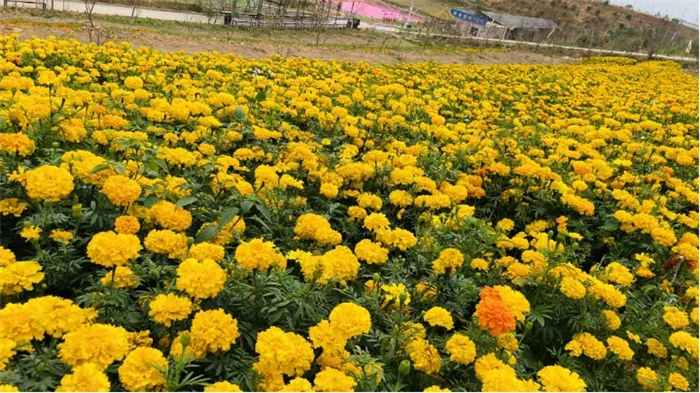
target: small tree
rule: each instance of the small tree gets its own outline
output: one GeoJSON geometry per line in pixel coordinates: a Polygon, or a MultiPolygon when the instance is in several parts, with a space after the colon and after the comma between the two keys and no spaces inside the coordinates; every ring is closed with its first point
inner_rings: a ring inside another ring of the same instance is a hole
{"type": "Polygon", "coordinates": [[[139,13],[139,8],[141,4],[141,0],[127,0],[127,4],[131,7],[131,16],[132,20],[133,20],[137,18],[139,13]]]}
{"type": "Polygon", "coordinates": [[[96,6],[97,0],[83,0],[85,7],[85,11],[89,21],[88,34],[90,42],[95,42],[99,45],[102,38],[102,33],[99,28],[95,26],[94,21],[93,14],[95,6],[96,6]]]}
{"type": "Polygon", "coordinates": [[[330,10],[331,4],[330,0],[315,0],[315,2],[309,6],[309,11],[310,15],[313,25],[317,32],[316,37],[316,46],[320,45],[319,44],[321,35],[324,30],[324,25],[327,21],[330,10]]]}
{"type": "Polygon", "coordinates": [[[670,45],[673,38],[677,31],[678,26],[672,22],[668,21],[662,21],[654,26],[644,26],[639,28],[639,34],[642,44],[643,49],[646,51],[649,60],[650,60],[661,51],[670,45]]]}
{"type": "Polygon", "coordinates": [[[90,28],[93,29],[95,28],[93,20],[93,13],[97,0],[83,0],[85,7],[86,13],[90,24],[90,28]]]}

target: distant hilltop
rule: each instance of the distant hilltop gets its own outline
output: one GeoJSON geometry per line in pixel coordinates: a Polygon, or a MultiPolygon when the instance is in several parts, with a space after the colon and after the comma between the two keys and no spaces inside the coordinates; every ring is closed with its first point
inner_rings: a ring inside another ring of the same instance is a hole
{"type": "MultiPolygon", "coordinates": [[[[445,20],[453,19],[450,13],[450,9],[458,9],[499,12],[507,14],[539,18],[552,20],[563,29],[602,29],[600,30],[634,27],[654,26],[663,22],[663,18],[634,10],[631,6],[617,6],[606,1],[590,0],[381,0],[368,0],[367,3],[388,3],[408,10],[412,5],[414,12],[434,18],[445,20]]],[[[674,20],[679,26],[678,36],[686,39],[697,38],[698,32],[698,25],[694,22],[674,20]]]]}

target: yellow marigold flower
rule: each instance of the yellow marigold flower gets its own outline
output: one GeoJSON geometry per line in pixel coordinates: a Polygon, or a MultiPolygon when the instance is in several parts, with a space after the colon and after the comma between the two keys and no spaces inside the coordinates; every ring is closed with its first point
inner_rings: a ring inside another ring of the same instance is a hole
{"type": "Polygon", "coordinates": [[[190,248],[189,253],[189,257],[194,258],[198,260],[210,259],[218,262],[222,260],[225,256],[225,252],[224,247],[206,242],[202,242],[194,245],[190,248]]]}
{"type": "Polygon", "coordinates": [[[16,353],[15,349],[17,346],[16,342],[10,339],[6,338],[0,338],[0,371],[4,371],[6,368],[8,363],[11,359],[16,353]]]}
{"type": "Polygon", "coordinates": [[[498,285],[493,287],[500,295],[502,300],[513,313],[516,319],[521,322],[525,322],[525,314],[530,311],[530,305],[528,301],[522,293],[512,289],[511,287],[498,285]]]}
{"type": "Polygon", "coordinates": [[[61,380],[60,385],[56,388],[56,392],[110,392],[110,383],[108,377],[99,367],[92,363],[85,363],[72,369],[72,373],[65,375],[61,380]]]}
{"type": "Polygon", "coordinates": [[[201,143],[198,147],[198,151],[202,153],[203,155],[208,156],[216,154],[216,150],[215,146],[212,145],[207,143],[201,143]]]}
{"type": "Polygon", "coordinates": [[[586,390],[586,385],[582,378],[576,373],[566,368],[557,365],[545,367],[538,372],[537,375],[544,391],[549,392],[582,392],[586,390]]]}
{"type": "Polygon", "coordinates": [[[656,372],[650,368],[646,367],[642,367],[637,370],[636,377],[637,380],[642,387],[647,390],[655,390],[654,387],[658,381],[658,377],[656,372]]]}
{"type": "Polygon", "coordinates": [[[380,229],[376,231],[377,240],[387,246],[400,249],[401,251],[405,251],[410,248],[414,247],[417,243],[417,238],[410,232],[400,228],[392,230],[386,229],[380,229]]]}
{"type": "Polygon", "coordinates": [[[393,190],[389,195],[389,200],[392,205],[402,208],[412,205],[413,201],[413,196],[409,193],[405,191],[401,190],[393,190]]]}
{"type": "Polygon", "coordinates": [[[452,391],[448,388],[443,389],[441,388],[437,385],[433,385],[429,387],[424,389],[423,392],[450,392],[452,391]]]}
{"type": "Polygon", "coordinates": [[[20,233],[20,236],[26,239],[26,241],[38,240],[40,238],[40,234],[42,231],[41,229],[33,225],[26,227],[24,227],[20,233]]]}
{"type": "Polygon", "coordinates": [[[569,222],[569,217],[564,216],[560,216],[555,220],[557,223],[557,229],[561,231],[566,231],[566,225],[568,220],[569,222]]]}
{"type": "Polygon", "coordinates": [[[105,182],[102,188],[102,191],[115,206],[128,206],[137,200],[141,193],[142,189],[139,183],[125,176],[120,175],[116,175],[108,178],[105,182]]]}
{"type": "Polygon", "coordinates": [[[623,286],[631,286],[634,281],[634,277],[629,271],[626,267],[616,262],[612,262],[605,269],[603,273],[603,279],[604,279],[623,286]]]}
{"type": "Polygon", "coordinates": [[[15,217],[20,217],[23,211],[29,206],[28,203],[20,201],[18,198],[7,198],[0,201],[0,212],[4,217],[11,214],[15,217]]]}
{"type": "Polygon", "coordinates": [[[130,349],[132,350],[138,347],[151,347],[153,343],[153,339],[150,338],[150,333],[149,329],[144,331],[140,331],[129,333],[129,339],[130,349]]]}
{"type": "Polygon", "coordinates": [[[511,333],[502,333],[504,334],[499,334],[496,338],[499,346],[504,349],[511,352],[517,350],[518,346],[518,341],[515,336],[511,333]]]}
{"type": "Polygon", "coordinates": [[[672,387],[681,391],[687,391],[689,388],[689,382],[680,374],[675,372],[670,374],[668,380],[672,387]]]}
{"type": "Polygon", "coordinates": [[[41,272],[42,266],[33,261],[27,261],[23,262],[17,262],[4,267],[0,267],[0,294],[8,296],[33,289],[33,285],[42,281],[45,275],[41,272]]]}
{"type": "Polygon", "coordinates": [[[191,226],[192,220],[192,216],[190,212],[181,207],[176,208],[175,204],[167,201],[160,201],[154,205],[149,209],[148,214],[152,222],[155,222],[163,228],[175,231],[182,231],[186,230],[191,226]]]}
{"type": "Polygon", "coordinates": [[[233,384],[226,381],[220,381],[205,387],[203,392],[243,392],[237,384],[233,384]]]}
{"type": "Polygon", "coordinates": [[[440,274],[444,274],[449,269],[451,274],[455,272],[455,270],[463,266],[464,261],[464,257],[460,251],[456,249],[452,248],[448,248],[440,252],[439,256],[433,263],[433,269],[435,273],[440,274]]]}
{"type": "Polygon", "coordinates": [[[384,229],[388,228],[390,224],[389,221],[384,214],[380,213],[373,213],[364,218],[363,227],[371,231],[376,231],[380,229],[384,229]]]}
{"type": "Polygon", "coordinates": [[[405,294],[405,299],[403,303],[404,305],[408,305],[411,301],[411,297],[406,288],[404,284],[399,284],[394,283],[387,285],[382,285],[381,288],[382,292],[384,292],[384,300],[383,304],[386,305],[390,304],[394,307],[398,308],[400,304],[400,298],[402,294],[405,294]]]}
{"type": "Polygon", "coordinates": [[[114,288],[132,288],[137,286],[139,282],[139,277],[127,266],[117,266],[115,270],[107,271],[100,281],[104,286],[110,286],[114,288]]]}
{"type": "Polygon", "coordinates": [[[584,333],[577,335],[565,346],[565,350],[569,351],[571,355],[577,357],[583,354],[595,360],[602,360],[607,354],[607,350],[604,344],[589,333],[584,333]]]}
{"type": "Polygon", "coordinates": [[[506,218],[505,218],[501,220],[496,224],[498,228],[499,228],[505,232],[510,232],[514,227],[514,221],[510,219],[506,218]]]}
{"type": "Polygon", "coordinates": [[[112,363],[123,358],[129,350],[128,332],[123,328],[104,324],[94,324],[89,326],[84,326],[66,334],[63,336],[64,342],[58,345],[59,352],[58,357],[65,363],[71,366],[79,366],[86,363],[92,363],[101,370],[105,369],[112,363]]]}
{"type": "Polygon", "coordinates": [[[16,262],[16,257],[14,253],[10,250],[0,246],[0,267],[5,266],[12,264],[16,262]]]}
{"type": "Polygon", "coordinates": [[[314,380],[315,390],[321,392],[349,392],[354,391],[354,388],[357,384],[354,378],[346,375],[341,371],[331,368],[327,368],[317,374],[314,380]]]}
{"type": "MultiPolygon", "coordinates": [[[[97,311],[93,309],[82,309],[68,299],[64,299],[54,296],[44,296],[31,299],[23,305],[30,318],[34,336],[42,338],[45,333],[57,338],[61,337],[64,333],[72,331],[92,322],[97,316],[97,311]]],[[[20,321],[24,318],[19,317],[20,321]]]]}
{"type": "Polygon", "coordinates": [[[259,355],[259,361],[254,365],[254,369],[265,375],[286,375],[291,377],[300,376],[305,372],[310,369],[315,356],[311,344],[302,337],[294,333],[285,332],[275,326],[270,328],[258,334],[255,350],[259,355]]]}
{"type": "Polygon", "coordinates": [[[602,313],[603,317],[605,318],[606,324],[609,329],[613,331],[618,329],[621,325],[621,320],[617,314],[612,310],[603,310],[602,313]]]}
{"type": "Polygon", "coordinates": [[[668,247],[672,247],[677,241],[674,231],[670,229],[658,228],[654,228],[651,232],[652,238],[658,243],[664,246],[668,247]]]}
{"type": "Polygon", "coordinates": [[[243,268],[249,271],[257,269],[261,270],[265,270],[273,266],[278,267],[282,269],[286,268],[286,259],[275,247],[273,242],[264,241],[261,237],[247,242],[242,242],[237,248],[235,254],[236,262],[243,268]]]}
{"type": "Polygon", "coordinates": [[[426,340],[421,338],[411,340],[405,347],[416,370],[422,371],[428,374],[434,374],[438,373],[441,367],[442,360],[436,348],[426,340]]]}
{"type": "MultiPolygon", "coordinates": [[[[416,285],[416,289],[421,298],[428,300],[434,299],[437,295],[437,288],[433,284],[425,283],[421,282],[416,285]]],[[[410,298],[410,296],[406,299],[410,298]]]]}
{"type": "Polygon", "coordinates": [[[472,269],[478,270],[487,271],[489,267],[489,263],[484,259],[480,258],[475,258],[471,261],[470,265],[472,269]]]}
{"type": "Polygon", "coordinates": [[[693,337],[690,333],[683,331],[677,331],[679,332],[672,333],[669,338],[669,342],[675,347],[684,350],[690,354],[694,358],[698,358],[698,341],[699,341],[697,337],[693,337]]]}
{"type": "Polygon", "coordinates": [[[64,198],[72,192],[74,187],[73,176],[65,169],[59,167],[47,165],[43,165],[35,169],[25,172],[25,178],[26,182],[25,187],[30,198],[53,201],[58,201],[64,198]]]}
{"type": "Polygon", "coordinates": [[[658,340],[654,338],[650,338],[646,340],[645,344],[648,348],[648,352],[653,355],[660,358],[667,358],[667,348],[658,340]]]}
{"type": "Polygon", "coordinates": [[[342,239],[342,235],[338,232],[332,229],[329,222],[322,216],[311,213],[308,213],[298,217],[294,232],[300,239],[307,239],[314,240],[321,245],[337,245],[341,243],[342,239]]]}
{"type": "Polygon", "coordinates": [[[612,307],[617,308],[623,307],[626,303],[627,297],[618,290],[612,284],[605,284],[598,280],[593,279],[588,281],[593,284],[587,288],[589,295],[595,299],[603,299],[605,303],[612,307]]]}
{"type": "Polygon", "coordinates": [[[337,186],[333,184],[329,183],[322,183],[320,187],[319,193],[329,199],[333,199],[337,196],[339,191],[337,186]]]}
{"type": "Polygon", "coordinates": [[[369,208],[376,211],[380,211],[383,205],[381,198],[375,195],[367,193],[361,193],[357,198],[357,202],[360,207],[365,208],[369,208]]]}
{"type": "Polygon", "coordinates": [[[183,233],[176,233],[170,230],[151,230],[144,240],[144,245],[148,250],[158,254],[168,254],[170,258],[184,257],[187,251],[187,236],[183,233]]]}
{"type": "Polygon", "coordinates": [[[570,277],[564,277],[561,281],[559,288],[562,293],[566,296],[572,299],[579,299],[583,298],[586,294],[586,290],[584,285],[578,280],[574,278],[570,277]]]}
{"type": "Polygon", "coordinates": [[[363,220],[367,215],[366,210],[358,206],[350,206],[348,209],[348,217],[349,215],[351,221],[356,221],[363,220]]]}
{"type": "Polygon", "coordinates": [[[329,320],[332,327],[339,335],[345,339],[353,338],[369,332],[371,328],[371,320],[369,311],[362,307],[353,303],[345,303],[338,304],[332,311],[329,316],[329,320]]]}
{"type": "Polygon", "coordinates": [[[690,316],[691,320],[697,325],[698,325],[698,307],[694,307],[691,311],[690,316]]]}
{"type": "Polygon", "coordinates": [[[281,390],[284,386],[284,377],[280,374],[272,374],[270,375],[262,375],[262,379],[261,384],[262,390],[268,392],[276,392],[281,390]]]}
{"type": "Polygon", "coordinates": [[[66,244],[70,242],[73,238],[73,234],[71,232],[60,230],[53,230],[50,235],[49,237],[54,241],[66,244]]]}
{"type": "Polygon", "coordinates": [[[681,370],[688,371],[689,367],[688,361],[683,357],[678,357],[674,356],[672,357],[676,359],[676,363],[677,367],[681,369],[681,370]]]}
{"type": "Polygon", "coordinates": [[[124,86],[132,90],[142,89],[144,83],[142,79],[136,76],[129,76],[124,79],[124,86]]]}
{"type": "Polygon", "coordinates": [[[147,347],[138,347],[128,354],[122,365],[118,368],[119,379],[123,387],[132,392],[147,391],[151,391],[161,389],[165,386],[166,382],[164,375],[160,370],[164,370],[168,368],[168,361],[159,350],[147,347]]]}
{"type": "Polygon", "coordinates": [[[101,232],[94,235],[88,244],[87,249],[87,255],[91,261],[107,268],[126,264],[126,263],[139,257],[139,252],[142,248],[139,238],[134,235],[125,235],[110,231],[106,232],[101,232]]]}
{"type": "Polygon", "coordinates": [[[23,157],[26,156],[31,155],[35,148],[35,142],[23,133],[0,133],[0,151],[7,153],[11,155],[18,154],[23,157]]]}
{"type": "Polygon", "coordinates": [[[136,234],[140,230],[140,226],[139,222],[137,218],[129,215],[123,215],[125,216],[120,216],[115,219],[115,231],[120,234],[124,234],[127,235],[132,234],[136,234]]]}
{"type": "Polygon", "coordinates": [[[628,338],[636,343],[641,344],[641,337],[638,335],[633,333],[628,330],[627,332],[626,330],[626,334],[628,338]]]}
{"type": "Polygon", "coordinates": [[[675,330],[683,329],[689,325],[689,321],[687,313],[684,312],[675,307],[664,307],[664,311],[663,320],[667,323],[675,330]]]}
{"type": "Polygon", "coordinates": [[[629,346],[629,343],[625,340],[616,336],[612,336],[607,339],[608,348],[614,353],[622,360],[631,360],[634,355],[634,353],[629,346]]]}
{"type": "Polygon", "coordinates": [[[321,284],[327,284],[330,280],[337,279],[341,284],[345,284],[347,281],[356,277],[360,267],[360,264],[353,252],[347,246],[337,246],[332,250],[325,253],[320,259],[322,274],[318,281],[321,284]]]}
{"type": "Polygon", "coordinates": [[[482,391],[514,391],[516,392],[539,391],[540,385],[531,380],[527,381],[523,381],[518,379],[514,369],[512,367],[506,366],[506,368],[498,368],[485,372],[482,379],[482,391]]]}
{"type": "Polygon", "coordinates": [[[381,244],[373,242],[368,239],[364,239],[356,244],[354,251],[357,258],[366,262],[369,264],[382,264],[388,261],[388,255],[389,251],[381,246],[381,244]]]}
{"type": "Polygon", "coordinates": [[[206,259],[200,262],[193,258],[189,258],[182,262],[177,269],[177,277],[176,286],[178,290],[185,291],[191,296],[197,299],[216,297],[223,289],[227,277],[225,272],[217,263],[210,259],[206,259]]]}
{"type": "Polygon", "coordinates": [[[346,345],[346,340],[343,333],[333,327],[328,320],[323,320],[309,329],[309,337],[313,344],[314,348],[323,348],[327,351],[335,349],[341,349],[346,345]]]}
{"type": "Polygon", "coordinates": [[[149,316],[153,317],[155,321],[169,327],[173,321],[176,321],[186,319],[192,311],[192,304],[190,300],[186,298],[177,296],[171,293],[169,294],[161,294],[155,297],[155,298],[150,304],[149,316]]]}
{"type": "Polygon", "coordinates": [[[6,384],[0,384],[0,392],[19,392],[19,389],[16,387],[12,385],[6,384]]]}
{"type": "Polygon", "coordinates": [[[483,381],[485,376],[488,372],[499,369],[512,370],[512,368],[507,365],[497,358],[496,353],[489,353],[477,359],[474,367],[477,379],[483,381]]]}
{"type": "Polygon", "coordinates": [[[377,364],[372,361],[364,366],[365,367],[360,367],[358,363],[354,362],[348,362],[344,363],[341,369],[345,374],[350,376],[356,379],[360,379],[365,377],[370,378],[374,377],[377,383],[380,383],[382,379],[383,367],[377,364]]]}
{"type": "Polygon", "coordinates": [[[446,343],[446,350],[450,356],[451,361],[465,365],[472,363],[476,357],[476,347],[472,340],[468,336],[455,333],[446,343]]]}
{"type": "Polygon", "coordinates": [[[227,352],[235,341],[239,336],[237,321],[221,309],[215,309],[217,310],[201,311],[196,314],[192,322],[191,335],[193,349],[197,352],[211,353],[216,354],[227,352]]]}
{"type": "Polygon", "coordinates": [[[445,328],[448,330],[453,330],[454,324],[451,314],[445,309],[441,307],[433,307],[425,313],[422,319],[432,326],[440,326],[445,328]]]}

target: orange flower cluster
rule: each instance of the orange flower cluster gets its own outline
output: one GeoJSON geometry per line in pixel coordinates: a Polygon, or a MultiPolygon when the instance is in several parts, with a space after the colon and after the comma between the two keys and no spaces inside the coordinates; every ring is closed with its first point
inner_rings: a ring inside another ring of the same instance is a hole
{"type": "Polygon", "coordinates": [[[508,333],[516,328],[516,324],[515,317],[509,306],[505,303],[496,289],[485,285],[479,293],[480,301],[477,305],[475,315],[477,317],[479,325],[484,329],[489,331],[492,336],[497,336],[501,334],[508,333]]]}

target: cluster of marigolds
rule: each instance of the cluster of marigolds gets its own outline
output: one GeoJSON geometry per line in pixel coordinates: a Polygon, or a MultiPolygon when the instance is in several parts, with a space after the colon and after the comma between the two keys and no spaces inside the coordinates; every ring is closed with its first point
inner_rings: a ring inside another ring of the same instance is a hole
{"type": "Polygon", "coordinates": [[[126,43],[97,46],[50,38],[20,41],[16,35],[0,37],[0,211],[2,215],[0,258],[0,390],[107,391],[111,390],[298,391],[471,391],[698,390],[698,80],[670,62],[594,61],[557,66],[386,65],[276,58],[249,60],[232,55],[164,53],[126,43]]]}

